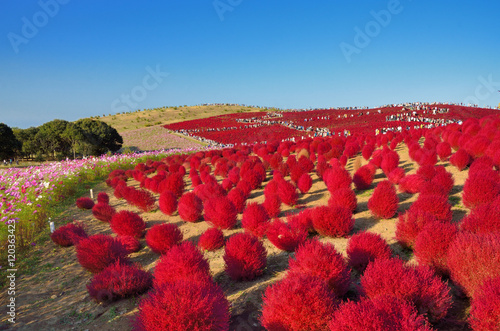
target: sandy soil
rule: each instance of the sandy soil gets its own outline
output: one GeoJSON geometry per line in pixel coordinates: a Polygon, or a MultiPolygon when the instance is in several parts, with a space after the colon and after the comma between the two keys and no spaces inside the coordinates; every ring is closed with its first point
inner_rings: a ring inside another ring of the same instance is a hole
{"type": "MultiPolygon", "coordinates": [[[[77,261],[74,247],[61,248],[50,241],[32,251],[40,257],[39,269],[34,275],[22,275],[17,281],[17,305],[18,319],[16,325],[17,330],[131,330],[130,322],[135,314],[140,297],[122,300],[108,305],[98,304],[92,301],[87,293],[85,285],[93,276],[81,268],[77,261]]],[[[210,264],[212,274],[216,282],[220,284],[232,305],[231,330],[264,330],[259,324],[262,293],[268,285],[282,278],[288,266],[288,260],[293,254],[281,251],[265,239],[264,244],[268,252],[268,264],[263,276],[252,282],[232,282],[224,272],[223,249],[213,252],[204,253],[210,264]]],[[[354,215],[355,223],[353,234],[363,230],[378,233],[387,240],[395,254],[412,263],[416,263],[411,252],[402,248],[394,238],[396,217],[388,220],[378,220],[372,217],[367,207],[367,202],[377,182],[385,179],[384,174],[378,169],[372,189],[357,193],[358,207],[354,215]]],[[[128,209],[138,212],[150,227],[157,223],[166,222],[179,225],[185,239],[196,243],[201,233],[208,228],[206,221],[194,224],[183,222],[176,213],[170,218],[158,211],[143,213],[121,201],[114,198],[111,190],[102,184],[93,191],[103,190],[111,196],[110,204],[119,210],[128,209]]],[[[112,234],[109,225],[93,219],[91,212],[79,210],[75,207],[70,209],[56,221],[56,227],[65,224],[68,220],[75,219],[85,223],[89,234],[112,234]]],[[[453,289],[455,305],[444,323],[435,327],[440,330],[469,330],[464,322],[468,302],[453,289]]],[[[458,221],[467,213],[461,205],[461,191],[467,175],[467,171],[459,172],[447,163],[438,163],[445,166],[454,175],[455,185],[450,200],[453,206],[454,222],[458,221]]],[[[309,193],[302,196],[297,205],[301,208],[327,204],[329,194],[323,182],[313,175],[314,184],[309,193]]],[[[143,250],[131,255],[132,260],[141,264],[146,270],[153,271],[159,256],[151,252],[142,238],[143,250]]],[[[397,148],[401,158],[400,165],[409,173],[416,173],[416,165],[409,160],[406,146],[401,145],[397,148]]],[[[418,196],[400,192],[400,204],[398,212],[403,213],[418,196]]],[[[334,244],[337,249],[344,254],[348,238],[321,238],[321,241],[334,244]]],[[[262,190],[255,190],[251,195],[249,202],[262,202],[264,198],[262,190]]],[[[283,205],[280,217],[300,210],[283,205]]],[[[0,319],[0,330],[7,329],[6,314],[1,314],[0,319]]],[[[225,237],[244,230],[238,225],[236,229],[225,231],[225,237]]],[[[353,174],[355,161],[351,159],[346,168],[353,174]]],[[[0,302],[6,302],[5,291],[1,291],[0,302]]],[[[359,276],[353,273],[353,285],[359,281],[359,276]]],[[[132,180],[128,185],[139,185],[132,180]]],[[[348,296],[354,296],[354,291],[349,291],[348,296]]],[[[192,189],[188,181],[188,190],[192,189]]]]}

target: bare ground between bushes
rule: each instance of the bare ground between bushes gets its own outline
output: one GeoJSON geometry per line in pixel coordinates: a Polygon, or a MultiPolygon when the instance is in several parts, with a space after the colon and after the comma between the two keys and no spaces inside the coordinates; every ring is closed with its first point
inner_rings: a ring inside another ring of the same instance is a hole
{"type": "MultiPolygon", "coordinates": [[[[89,296],[85,286],[93,276],[79,265],[74,247],[62,248],[48,241],[34,249],[35,271],[31,274],[18,270],[19,277],[16,281],[16,299],[17,321],[15,325],[8,323],[4,304],[8,299],[6,288],[0,293],[0,301],[3,307],[0,318],[0,330],[8,329],[29,330],[132,330],[131,324],[142,296],[126,299],[107,305],[94,303],[89,296]]],[[[259,322],[262,294],[267,286],[282,278],[288,266],[288,260],[293,254],[281,251],[265,239],[264,244],[268,252],[268,263],[263,276],[252,282],[235,282],[230,280],[224,272],[223,249],[213,252],[204,253],[210,264],[211,271],[215,280],[223,289],[231,304],[231,330],[263,330],[259,322]]],[[[378,182],[386,179],[382,172],[378,169],[372,188],[366,191],[357,192],[358,207],[354,215],[355,223],[353,233],[365,230],[379,234],[388,242],[395,253],[411,263],[415,263],[412,253],[402,248],[394,238],[396,217],[389,220],[378,220],[372,217],[367,207],[367,202],[378,182]]],[[[197,243],[199,236],[209,227],[206,222],[192,223],[183,222],[177,214],[171,217],[163,215],[159,210],[143,214],[123,201],[113,197],[113,190],[100,183],[93,191],[106,191],[110,197],[110,204],[119,210],[126,209],[138,212],[146,221],[148,228],[158,223],[166,222],[178,225],[185,239],[197,243]]],[[[327,204],[329,196],[324,183],[313,174],[313,185],[309,193],[301,196],[297,206],[293,208],[283,205],[280,217],[297,212],[302,208],[327,204]]],[[[92,217],[91,211],[82,211],[72,206],[55,221],[56,227],[64,224],[73,219],[84,222],[89,234],[112,234],[109,225],[98,221],[92,217]]],[[[444,322],[434,327],[440,330],[468,330],[465,320],[469,303],[452,287],[454,298],[454,305],[444,322]]],[[[453,204],[453,220],[457,223],[467,212],[461,204],[461,191],[467,175],[466,171],[460,172],[446,163],[441,163],[454,175],[455,185],[449,201],[453,204]]],[[[132,260],[152,272],[159,257],[145,245],[145,240],[141,239],[143,247],[139,252],[131,255],[132,260]]],[[[397,150],[400,155],[400,165],[409,173],[415,173],[417,166],[409,159],[406,146],[400,145],[397,150]]],[[[348,238],[321,238],[321,241],[332,243],[344,256],[348,238]]],[[[400,206],[397,213],[403,213],[418,196],[400,193],[400,206]]],[[[250,195],[249,202],[264,202],[263,190],[256,190],[250,195]]],[[[353,273],[353,286],[347,297],[355,297],[359,276],[353,273]]],[[[226,237],[244,230],[238,225],[236,229],[224,231],[226,237]]],[[[353,174],[356,162],[351,159],[346,168],[353,174]]],[[[192,189],[188,181],[187,191],[192,189]]],[[[133,181],[128,185],[139,185],[133,181]]],[[[268,173],[268,180],[272,177],[268,173]]]]}

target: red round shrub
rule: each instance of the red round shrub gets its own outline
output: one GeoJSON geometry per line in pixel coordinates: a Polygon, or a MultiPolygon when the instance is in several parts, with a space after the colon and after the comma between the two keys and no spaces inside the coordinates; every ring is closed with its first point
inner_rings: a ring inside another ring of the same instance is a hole
{"type": "Polygon", "coordinates": [[[91,209],[93,208],[95,204],[93,200],[87,197],[81,197],[76,200],[76,206],[80,209],[91,209]]]}
{"type": "Polygon", "coordinates": [[[265,208],[260,204],[254,202],[248,204],[243,213],[241,223],[246,232],[248,232],[261,239],[266,233],[267,229],[269,225],[269,216],[265,208]]]}
{"type": "Polygon", "coordinates": [[[357,207],[357,198],[355,193],[352,189],[348,188],[339,188],[341,189],[334,190],[330,193],[330,197],[328,201],[328,206],[330,207],[339,206],[344,207],[354,212],[357,207]]]}
{"type": "Polygon", "coordinates": [[[229,192],[227,196],[228,199],[232,202],[236,209],[237,213],[242,213],[246,205],[246,197],[242,190],[240,188],[236,187],[229,191],[229,192]]]}
{"type": "Polygon", "coordinates": [[[200,220],[203,210],[203,204],[201,199],[192,192],[183,194],[179,200],[178,205],[178,212],[181,219],[187,222],[195,222],[200,220]]]}
{"type": "Polygon", "coordinates": [[[362,293],[372,300],[382,296],[390,295],[407,301],[413,304],[421,314],[425,315],[432,324],[444,318],[448,310],[451,306],[452,300],[448,286],[438,277],[434,273],[430,268],[423,266],[405,266],[401,260],[397,259],[377,259],[369,264],[361,278],[362,293]]]}
{"type": "Polygon", "coordinates": [[[176,282],[165,284],[151,292],[148,297],[142,300],[139,305],[139,311],[135,325],[135,329],[143,331],[150,330],[180,330],[203,331],[211,330],[218,331],[224,331],[229,329],[229,323],[230,317],[229,308],[229,304],[221,288],[213,282],[192,282],[184,280],[180,280],[176,282]]]}
{"type": "Polygon", "coordinates": [[[313,208],[307,208],[296,214],[288,217],[287,222],[296,226],[300,226],[305,228],[308,232],[312,233],[316,232],[315,231],[313,224],[313,220],[312,216],[313,208]]]}
{"type": "Polygon", "coordinates": [[[338,304],[338,300],[329,290],[325,283],[321,280],[315,277],[303,274],[303,275],[286,276],[285,278],[267,288],[263,296],[262,313],[261,323],[267,330],[274,331],[286,330],[295,331],[301,331],[305,330],[318,331],[326,329],[332,314],[338,304]]]}
{"type": "Polygon", "coordinates": [[[76,247],[77,258],[82,267],[93,273],[99,273],[112,263],[117,261],[128,262],[126,257],[128,253],[123,245],[117,240],[110,236],[98,234],[81,240],[76,247]]]}
{"type": "Polygon", "coordinates": [[[103,192],[99,192],[97,196],[97,202],[100,203],[104,203],[109,204],[109,197],[107,193],[103,192]]]}
{"type": "Polygon", "coordinates": [[[261,275],[267,263],[267,252],[262,243],[255,237],[247,233],[239,233],[230,237],[226,243],[225,252],[223,258],[225,262],[225,270],[229,277],[234,280],[252,280],[261,275]]]}
{"type": "Polygon", "coordinates": [[[393,170],[398,167],[399,163],[399,156],[397,152],[391,151],[387,151],[383,156],[380,168],[381,168],[386,175],[387,175],[393,170]]]}
{"type": "Polygon", "coordinates": [[[147,231],[145,239],[147,244],[151,249],[154,252],[158,254],[164,254],[168,252],[171,248],[182,241],[183,237],[182,233],[176,225],[172,224],[168,224],[164,223],[155,225],[147,231]]]}
{"type": "Polygon", "coordinates": [[[164,190],[169,190],[171,191],[179,197],[183,194],[185,186],[185,183],[183,179],[183,175],[179,173],[175,172],[175,173],[168,174],[170,175],[164,180],[164,183],[160,192],[164,190]]]}
{"type": "Polygon", "coordinates": [[[236,187],[240,189],[244,194],[245,197],[247,198],[250,194],[252,190],[251,184],[249,182],[245,180],[241,180],[237,185],[236,187]]]}
{"type": "Polygon", "coordinates": [[[449,223],[435,221],[426,225],[416,237],[414,247],[414,253],[419,264],[424,264],[432,268],[439,273],[444,275],[448,274],[448,270],[446,258],[448,249],[451,243],[458,232],[456,225],[449,223]]]}
{"type": "Polygon", "coordinates": [[[121,243],[124,247],[128,253],[138,252],[141,248],[141,245],[138,239],[132,236],[119,236],[115,238],[115,239],[121,243]]]}
{"type": "Polygon", "coordinates": [[[425,179],[421,176],[417,174],[413,174],[411,175],[407,175],[400,179],[399,184],[399,191],[402,192],[413,194],[417,193],[421,190],[422,186],[426,183],[425,179]]]}
{"type": "Polygon", "coordinates": [[[271,242],[274,245],[278,248],[289,252],[293,252],[298,246],[306,241],[308,234],[307,228],[299,224],[293,223],[286,223],[279,219],[275,219],[268,227],[267,232],[267,237],[271,242]]]}
{"type": "Polygon", "coordinates": [[[88,236],[85,231],[83,224],[77,222],[75,223],[70,223],[60,227],[51,234],[51,238],[54,243],[63,247],[68,247],[73,245],[77,245],[81,240],[87,238],[88,236]]]}
{"type": "Polygon", "coordinates": [[[133,189],[125,199],[132,205],[133,205],[140,209],[141,211],[148,212],[154,209],[156,200],[154,196],[149,192],[145,190],[139,189],[133,189]]]}
{"type": "Polygon", "coordinates": [[[92,209],[93,216],[100,221],[109,223],[116,212],[114,208],[107,204],[101,203],[96,203],[92,209]]]}
{"type": "Polygon", "coordinates": [[[201,235],[199,239],[198,245],[201,249],[209,251],[213,251],[219,249],[223,247],[225,243],[223,232],[219,229],[215,228],[210,228],[201,235]]]}
{"type": "Polygon", "coordinates": [[[362,273],[363,273],[369,263],[377,259],[389,259],[392,255],[392,250],[385,240],[378,234],[364,231],[354,235],[348,240],[346,252],[348,257],[348,265],[362,273]]]}
{"type": "Polygon", "coordinates": [[[466,231],[476,233],[487,233],[500,231],[500,207],[497,202],[491,202],[493,203],[482,204],[472,210],[470,214],[463,218],[460,225],[460,231],[466,231]]]}
{"type": "Polygon", "coordinates": [[[489,171],[483,170],[475,173],[469,176],[466,181],[463,188],[462,199],[465,206],[472,209],[482,204],[488,203],[495,199],[500,193],[500,185],[497,177],[491,176],[489,171]]]}
{"type": "Polygon", "coordinates": [[[160,195],[159,200],[159,207],[161,211],[162,212],[166,215],[170,216],[171,215],[177,210],[177,205],[178,203],[176,194],[173,192],[168,190],[164,190],[160,195]]]}
{"type": "Polygon", "coordinates": [[[291,256],[289,262],[289,269],[290,273],[300,273],[318,277],[324,281],[337,297],[343,297],[347,292],[351,283],[350,276],[350,271],[343,257],[335,248],[332,244],[322,243],[317,240],[308,240],[297,249],[295,255],[295,260],[291,256]]]}
{"type": "Polygon", "coordinates": [[[362,157],[367,161],[369,160],[372,154],[375,149],[375,146],[372,144],[366,144],[362,149],[362,157]]]}
{"type": "Polygon", "coordinates": [[[291,183],[285,180],[280,180],[278,186],[278,195],[281,201],[287,205],[292,206],[294,206],[297,202],[298,198],[298,194],[295,186],[291,183]]]}
{"type": "Polygon", "coordinates": [[[393,184],[398,185],[403,177],[405,176],[405,170],[402,168],[396,167],[398,168],[393,169],[387,176],[389,181],[391,181],[393,184]]]}
{"type": "Polygon", "coordinates": [[[209,264],[197,247],[190,242],[186,241],[178,245],[174,246],[160,258],[159,262],[156,264],[154,274],[154,287],[157,288],[166,283],[172,283],[178,280],[187,280],[191,282],[203,282],[212,281],[209,264]]]}
{"type": "Polygon", "coordinates": [[[332,318],[329,324],[330,331],[366,331],[364,330],[377,331],[395,330],[402,331],[429,331],[433,330],[428,324],[424,317],[418,313],[414,306],[404,300],[388,295],[386,296],[380,296],[372,300],[365,298],[358,302],[353,301],[349,301],[343,304],[333,313],[332,318]]]}
{"type": "Polygon", "coordinates": [[[364,190],[368,189],[371,185],[373,181],[375,172],[372,166],[368,165],[365,165],[361,167],[354,173],[353,180],[355,186],[357,190],[364,190]]]}
{"type": "Polygon", "coordinates": [[[469,319],[469,323],[473,330],[477,331],[481,330],[488,331],[492,331],[497,330],[500,325],[500,277],[497,277],[490,280],[485,281],[484,284],[479,287],[472,301],[469,319]]]}
{"type": "MultiPolygon", "coordinates": [[[[266,198],[272,196],[277,196],[278,194],[278,189],[279,183],[278,185],[278,180],[274,179],[273,179],[266,184],[264,188],[264,195],[266,198]]],[[[278,172],[274,173],[277,174],[277,173],[278,172]]],[[[283,180],[282,177],[281,180],[283,180]]]]}
{"type": "Polygon", "coordinates": [[[111,302],[126,297],[138,295],[143,293],[150,289],[152,285],[152,278],[151,274],[143,270],[138,266],[134,266],[121,263],[118,261],[111,264],[102,271],[94,276],[89,284],[86,286],[90,296],[97,302],[111,302]]]}
{"type": "Polygon", "coordinates": [[[308,193],[312,186],[312,180],[311,176],[307,173],[303,173],[300,177],[298,181],[297,186],[302,194],[308,193]]]}
{"type": "Polygon", "coordinates": [[[448,195],[451,190],[452,189],[454,184],[454,180],[452,174],[446,171],[438,171],[431,181],[431,186],[436,187],[441,187],[447,194],[448,195]]]}
{"type": "Polygon", "coordinates": [[[329,206],[319,206],[312,209],[312,220],[314,229],[320,234],[324,236],[335,237],[345,237],[351,232],[354,226],[354,220],[351,212],[348,208],[339,206],[327,207],[329,206]]]}
{"type": "Polygon", "coordinates": [[[206,221],[215,227],[221,229],[229,229],[233,228],[236,224],[237,218],[237,212],[235,207],[231,201],[226,197],[216,197],[208,200],[204,203],[205,221],[206,221]]]}
{"type": "Polygon", "coordinates": [[[447,142],[440,142],[436,147],[436,151],[441,161],[444,161],[449,158],[452,152],[450,144],[447,142]]]}
{"type": "Polygon", "coordinates": [[[263,205],[267,212],[269,216],[269,217],[273,218],[278,217],[281,211],[281,201],[278,195],[273,195],[271,196],[266,196],[263,205]]]}
{"type": "Polygon", "coordinates": [[[123,210],[113,215],[110,224],[113,232],[120,236],[132,236],[138,238],[142,237],[144,231],[146,227],[144,220],[137,214],[133,212],[125,210],[123,210]]]}
{"type": "Polygon", "coordinates": [[[485,234],[477,234],[466,232],[460,232],[454,239],[449,248],[447,256],[447,260],[451,278],[456,284],[460,285],[465,292],[470,297],[474,297],[477,290],[488,279],[500,276],[500,232],[485,234]]]}
{"type": "Polygon", "coordinates": [[[448,197],[441,195],[420,195],[416,201],[411,205],[409,210],[413,211],[416,210],[422,210],[428,212],[437,218],[437,220],[447,222],[452,222],[452,212],[450,203],[448,201],[448,197]]]}
{"type": "Polygon", "coordinates": [[[463,170],[470,164],[472,160],[470,155],[463,149],[459,149],[458,151],[451,156],[449,160],[451,165],[455,166],[458,170],[462,171],[463,170]]]}
{"type": "Polygon", "coordinates": [[[424,210],[409,210],[405,213],[400,215],[396,224],[396,229],[395,236],[399,243],[407,247],[413,247],[416,239],[418,235],[427,224],[437,221],[437,218],[432,214],[424,210]]]}
{"type": "Polygon", "coordinates": [[[368,207],[374,216],[378,218],[387,219],[391,218],[395,215],[398,208],[399,200],[394,187],[392,183],[386,180],[379,183],[375,189],[373,194],[368,201],[368,207]]]}
{"type": "Polygon", "coordinates": [[[350,175],[346,170],[339,166],[335,166],[325,171],[323,178],[325,183],[327,187],[330,192],[339,188],[350,188],[353,180],[350,175]]]}

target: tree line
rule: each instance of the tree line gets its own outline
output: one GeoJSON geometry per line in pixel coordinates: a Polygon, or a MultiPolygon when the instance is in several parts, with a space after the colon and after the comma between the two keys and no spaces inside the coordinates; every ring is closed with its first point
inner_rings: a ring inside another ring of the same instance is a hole
{"type": "Polygon", "coordinates": [[[36,127],[31,127],[27,129],[11,128],[4,123],[0,123],[0,159],[24,158],[42,160],[46,158],[53,159],[59,159],[68,157],[87,156],[92,155],[96,156],[104,154],[108,152],[116,152],[122,147],[123,141],[122,137],[115,129],[104,122],[91,119],[83,119],[73,122],[57,119],[36,127]]]}

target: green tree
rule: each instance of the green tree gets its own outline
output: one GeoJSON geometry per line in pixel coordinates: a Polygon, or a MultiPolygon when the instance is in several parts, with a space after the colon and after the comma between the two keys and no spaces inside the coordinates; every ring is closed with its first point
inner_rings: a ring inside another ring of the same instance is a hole
{"type": "Polygon", "coordinates": [[[74,123],[75,128],[72,129],[74,133],[79,135],[78,143],[80,151],[87,155],[101,155],[108,152],[108,151],[115,152],[120,149],[123,143],[123,139],[115,129],[104,122],[90,119],[82,119],[75,122],[74,123]]]}
{"type": "Polygon", "coordinates": [[[12,129],[4,123],[0,123],[0,159],[9,159],[15,157],[16,151],[20,151],[22,145],[17,139],[14,134],[12,129]]]}
{"type": "Polygon", "coordinates": [[[40,148],[45,154],[49,155],[53,153],[55,158],[57,152],[61,153],[64,155],[69,155],[70,147],[71,147],[64,133],[69,123],[68,121],[56,119],[52,121],[45,123],[39,127],[39,130],[36,135],[35,139],[40,148]]]}
{"type": "Polygon", "coordinates": [[[40,129],[37,127],[31,127],[27,129],[12,128],[15,135],[22,145],[21,152],[20,154],[25,157],[31,157],[36,154],[37,154],[40,149],[39,144],[36,139],[36,135],[40,129]]]}

